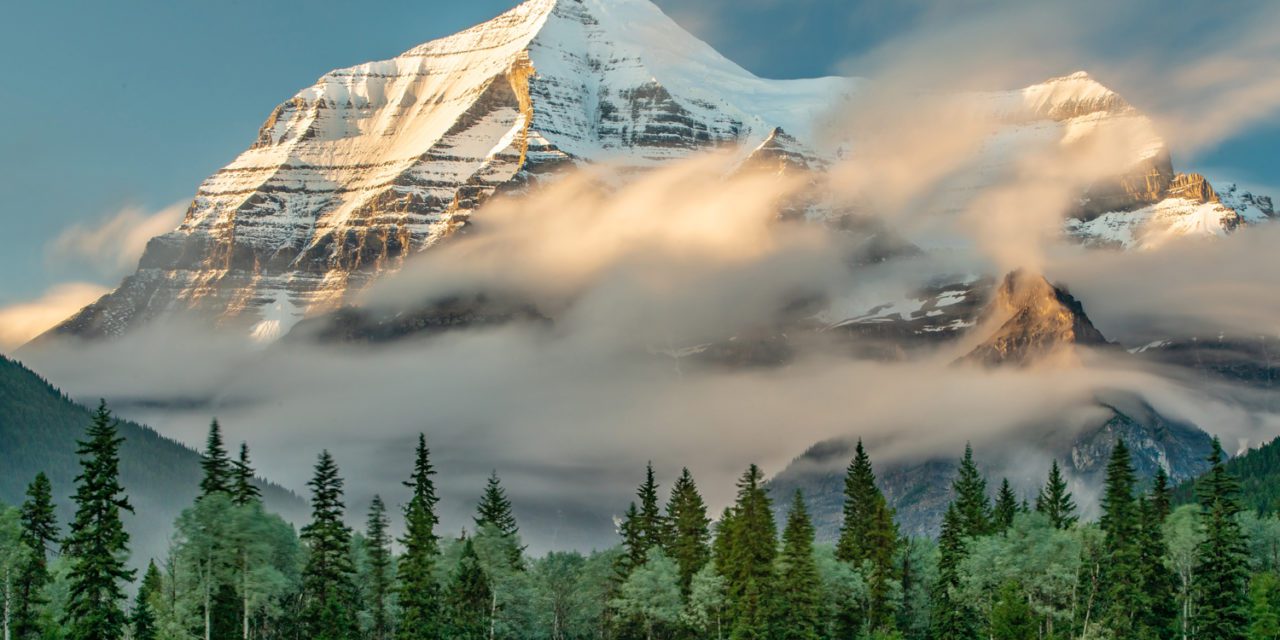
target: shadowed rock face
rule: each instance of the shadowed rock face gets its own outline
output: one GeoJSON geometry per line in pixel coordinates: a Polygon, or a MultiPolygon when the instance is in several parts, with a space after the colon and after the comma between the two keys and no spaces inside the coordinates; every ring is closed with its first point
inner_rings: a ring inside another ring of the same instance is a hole
{"type": "Polygon", "coordinates": [[[1110,344],[1086,315],[1082,304],[1064,289],[1054,286],[1041,276],[1017,270],[1005,277],[987,311],[988,321],[1001,322],[997,331],[964,357],[964,361],[992,366],[1013,364],[1023,366],[1051,357],[1068,354],[1074,345],[1103,346],[1110,344]]]}

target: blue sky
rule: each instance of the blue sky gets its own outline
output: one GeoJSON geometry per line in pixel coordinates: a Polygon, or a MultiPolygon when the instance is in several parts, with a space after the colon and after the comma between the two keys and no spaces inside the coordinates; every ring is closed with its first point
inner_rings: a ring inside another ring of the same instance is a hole
{"type": "MultiPolygon", "coordinates": [[[[414,45],[482,21],[515,4],[511,0],[338,2],[333,0],[65,2],[21,1],[7,5],[0,29],[0,55],[8,62],[0,118],[0,215],[5,233],[0,236],[0,307],[35,297],[57,282],[83,280],[111,286],[129,268],[51,257],[51,245],[71,224],[95,224],[130,206],[148,213],[190,198],[199,182],[246,148],[273,107],[330,69],[390,57],[414,45]]],[[[866,2],[845,0],[657,0],[682,24],[752,71],[770,77],[798,77],[859,70],[891,54],[894,40],[961,16],[980,3],[963,0],[937,5],[921,0],[866,2]]],[[[1230,38],[1232,8],[1249,8],[1259,3],[1200,3],[1201,13],[1147,12],[1136,2],[1130,15],[1118,9],[1093,18],[1097,27],[1083,43],[1088,53],[1078,67],[1095,61],[1160,60],[1191,48],[1217,30],[1230,38]]],[[[1273,113],[1178,162],[1255,184],[1280,185],[1280,118],[1273,113]]],[[[1047,64],[1044,73],[1073,71],[1047,64]]]]}

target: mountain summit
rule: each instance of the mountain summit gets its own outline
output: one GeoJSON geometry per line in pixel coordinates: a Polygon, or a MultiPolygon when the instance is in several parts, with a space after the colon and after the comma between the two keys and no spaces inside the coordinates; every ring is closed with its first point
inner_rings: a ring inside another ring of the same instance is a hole
{"type": "Polygon", "coordinates": [[[1021,270],[1008,274],[998,288],[987,310],[988,321],[998,325],[998,329],[967,355],[963,360],[990,365],[1025,365],[1040,360],[1069,354],[1074,346],[1102,346],[1110,344],[1086,315],[1082,304],[1063,288],[1053,285],[1042,276],[1021,270]]]}

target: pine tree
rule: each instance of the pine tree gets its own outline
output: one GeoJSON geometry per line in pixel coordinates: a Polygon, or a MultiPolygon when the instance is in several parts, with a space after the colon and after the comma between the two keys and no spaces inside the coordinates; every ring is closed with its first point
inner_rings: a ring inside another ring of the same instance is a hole
{"type": "Polygon", "coordinates": [[[868,594],[866,610],[860,612],[846,611],[841,613],[840,625],[845,636],[855,633],[865,624],[873,630],[892,624],[893,613],[889,600],[890,590],[896,571],[893,560],[898,546],[898,531],[892,513],[883,494],[877,486],[872,464],[860,439],[855,448],[855,456],[848,467],[845,478],[842,526],[836,549],[836,558],[851,564],[858,570],[867,570],[868,594]]]}
{"type": "Polygon", "coordinates": [[[1047,482],[1037,497],[1035,507],[1036,511],[1047,516],[1054,527],[1060,529],[1068,529],[1075,525],[1078,518],[1075,513],[1076,508],[1066,482],[1062,475],[1058,462],[1054,459],[1047,482]]]}
{"type": "Polygon", "coordinates": [[[1167,479],[1159,473],[1151,496],[1140,499],[1138,503],[1139,520],[1138,539],[1138,566],[1141,572],[1139,580],[1144,601],[1137,616],[1135,637],[1141,640],[1158,640],[1175,637],[1178,612],[1176,603],[1177,587],[1176,577],[1165,563],[1168,551],[1164,536],[1163,529],[1169,501],[1167,479]]]}
{"type": "Polygon", "coordinates": [[[391,619],[388,599],[392,588],[391,579],[391,542],[388,530],[390,525],[385,505],[380,496],[375,495],[371,502],[365,533],[368,547],[369,579],[366,608],[369,612],[371,621],[370,640],[385,640],[390,637],[391,619]]]}
{"type": "Polygon", "coordinates": [[[757,466],[752,464],[737,483],[738,492],[728,532],[726,585],[730,604],[731,631],[730,636],[733,640],[752,640],[768,638],[771,631],[771,598],[775,593],[774,563],[777,555],[776,525],[772,513],[771,502],[762,484],[763,474],[757,466]]]}
{"type": "Polygon", "coordinates": [[[448,613],[448,632],[447,637],[453,640],[483,640],[490,637],[490,626],[489,621],[492,591],[471,539],[464,539],[462,554],[446,595],[446,602],[448,613]]]}
{"type": "Polygon", "coordinates": [[[1100,525],[1103,532],[1106,561],[1103,566],[1104,604],[1102,623],[1115,637],[1133,637],[1135,620],[1141,610],[1143,597],[1140,573],[1140,552],[1138,544],[1139,520],[1134,491],[1136,482],[1129,452],[1123,440],[1117,440],[1107,466],[1100,525]]]}
{"type": "Polygon", "coordinates": [[[733,512],[732,507],[726,506],[714,526],[714,535],[712,543],[712,559],[715,570],[722,577],[727,578],[731,570],[732,530],[733,512]]]}
{"type": "Polygon", "coordinates": [[[242,442],[240,447],[238,460],[233,464],[231,488],[235,504],[243,506],[260,499],[261,493],[259,489],[254,483],[254,471],[250,463],[248,444],[242,442]]]}
{"type": "Polygon", "coordinates": [[[157,622],[153,608],[152,601],[161,593],[162,585],[161,575],[155,563],[151,561],[136,595],[131,618],[133,633],[132,640],[156,640],[158,636],[157,622]]]}
{"type": "Polygon", "coordinates": [[[40,610],[49,602],[43,591],[50,580],[48,565],[48,555],[55,550],[59,534],[53,505],[51,484],[46,475],[41,471],[27,488],[27,499],[20,508],[21,542],[29,552],[19,568],[13,591],[14,595],[9,615],[12,635],[16,640],[34,639],[43,635],[43,626],[40,619],[40,610]]]}
{"type": "Polygon", "coordinates": [[[625,579],[633,569],[644,563],[649,551],[654,548],[664,548],[667,537],[667,523],[661,512],[658,502],[658,487],[652,465],[650,462],[646,468],[646,478],[637,490],[637,496],[640,500],[638,508],[634,502],[624,516],[620,529],[623,538],[624,558],[620,558],[619,576],[625,579]]]}
{"type": "Polygon", "coordinates": [[[817,640],[821,637],[823,597],[820,578],[813,548],[814,528],[809,518],[801,491],[796,491],[783,535],[783,548],[779,561],[778,575],[779,613],[774,637],[784,640],[817,640]]]}
{"type": "Polygon", "coordinates": [[[1200,519],[1203,537],[1196,550],[1195,580],[1199,596],[1193,622],[1196,637],[1217,640],[1245,640],[1247,625],[1246,604],[1248,600],[1248,552],[1245,537],[1237,518],[1241,510],[1238,500],[1239,482],[1226,471],[1221,443],[1215,437],[1208,460],[1212,468],[1199,481],[1200,519]]]}
{"type": "Polygon", "coordinates": [[[962,535],[966,537],[975,537],[988,534],[991,528],[991,510],[990,501],[987,495],[987,482],[975,464],[971,445],[966,444],[965,452],[953,484],[953,492],[962,530],[962,535]]]}
{"type": "Polygon", "coordinates": [[[320,454],[312,479],[308,484],[312,492],[312,515],[310,523],[302,529],[301,538],[307,545],[308,553],[303,575],[303,620],[307,636],[313,640],[345,640],[356,637],[354,568],[351,556],[351,532],[344,522],[343,482],[336,463],[327,449],[320,454]]]}
{"type": "Polygon", "coordinates": [[[400,601],[402,612],[401,621],[397,628],[397,637],[401,640],[433,640],[440,637],[443,629],[439,586],[435,578],[435,569],[439,554],[439,539],[434,530],[439,521],[435,510],[438,499],[432,477],[436,472],[430,462],[430,453],[424,435],[420,434],[416,448],[414,468],[409,481],[404,484],[412,490],[412,496],[405,508],[405,535],[401,540],[405,550],[401,557],[398,570],[400,601]]]}
{"type": "Polygon", "coordinates": [[[133,579],[135,573],[125,567],[129,537],[122,524],[120,511],[133,511],[119,481],[119,447],[124,440],[117,435],[116,423],[103,400],[93,415],[85,440],[77,442],[82,471],[76,478],[76,491],[73,497],[76,509],[64,550],[70,559],[69,592],[65,621],[67,636],[70,640],[117,640],[125,635],[127,618],[121,606],[125,597],[122,584],[133,579]]]}
{"type": "Polygon", "coordinates": [[[954,502],[946,510],[938,542],[939,555],[938,572],[932,595],[932,606],[931,631],[934,638],[953,640],[970,640],[977,637],[973,613],[961,600],[958,594],[961,584],[961,573],[960,566],[967,554],[964,518],[954,502]]]}
{"type": "Polygon", "coordinates": [[[992,609],[990,628],[988,636],[991,640],[1028,640],[1038,637],[1039,626],[1021,590],[1016,582],[1007,582],[1000,588],[992,609]]]}
{"type": "Polygon", "coordinates": [[[215,418],[210,425],[201,465],[204,473],[200,486],[202,496],[217,492],[232,494],[233,466],[224,446],[220,424],[215,418]]]}
{"type": "MultiPolygon", "coordinates": [[[[488,526],[512,542],[519,540],[519,530],[517,521],[514,515],[511,502],[507,497],[495,469],[489,477],[474,519],[477,532],[488,526]]],[[[524,569],[523,548],[518,544],[511,544],[510,558],[512,567],[518,570],[524,569]]]]}
{"type": "Polygon", "coordinates": [[[1007,478],[1003,478],[998,492],[996,501],[992,511],[992,525],[995,532],[1004,532],[1012,526],[1014,518],[1020,511],[1017,499],[1011,488],[1007,478]]]}
{"type": "Polygon", "coordinates": [[[680,576],[681,594],[688,596],[693,576],[706,565],[710,558],[710,532],[706,506],[689,471],[686,467],[673,486],[667,509],[667,520],[670,525],[669,555],[677,564],[680,576]]]}

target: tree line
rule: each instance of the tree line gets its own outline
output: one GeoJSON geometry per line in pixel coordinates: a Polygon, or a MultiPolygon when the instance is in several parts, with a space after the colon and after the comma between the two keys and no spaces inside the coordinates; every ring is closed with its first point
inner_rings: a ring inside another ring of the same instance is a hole
{"type": "Polygon", "coordinates": [[[44,474],[36,475],[20,508],[0,509],[0,574],[5,640],[311,639],[322,640],[670,639],[763,640],[877,639],[964,640],[1089,639],[1280,640],[1280,520],[1243,509],[1239,481],[1230,474],[1216,440],[1195,504],[1174,508],[1168,480],[1161,472],[1147,484],[1136,477],[1126,444],[1118,440],[1110,457],[1097,522],[1083,522],[1063,472],[1055,462],[1034,500],[1021,500],[1005,479],[991,492],[969,446],[964,449],[938,539],[902,537],[861,441],[844,477],[843,524],[834,543],[819,543],[802,493],[790,495],[780,524],[761,469],[751,464],[737,481],[735,500],[714,519],[687,468],[674,481],[665,502],[651,464],[617,527],[621,543],[602,552],[527,554],[508,498],[495,471],[480,494],[471,531],[447,536],[440,527],[434,469],[425,437],[420,435],[405,483],[411,497],[396,511],[375,496],[359,530],[348,525],[343,478],[332,454],[320,453],[310,483],[312,518],[300,531],[263,507],[246,444],[232,457],[214,420],[203,455],[199,496],[176,520],[169,554],[137,575],[127,567],[129,539],[120,516],[132,508],[117,476],[121,443],[105,403],[95,412],[77,449],[81,467],[73,492],[75,514],[64,535],[53,512],[53,487],[44,474]],[[401,519],[403,536],[392,540],[392,512],[401,519]]]}

